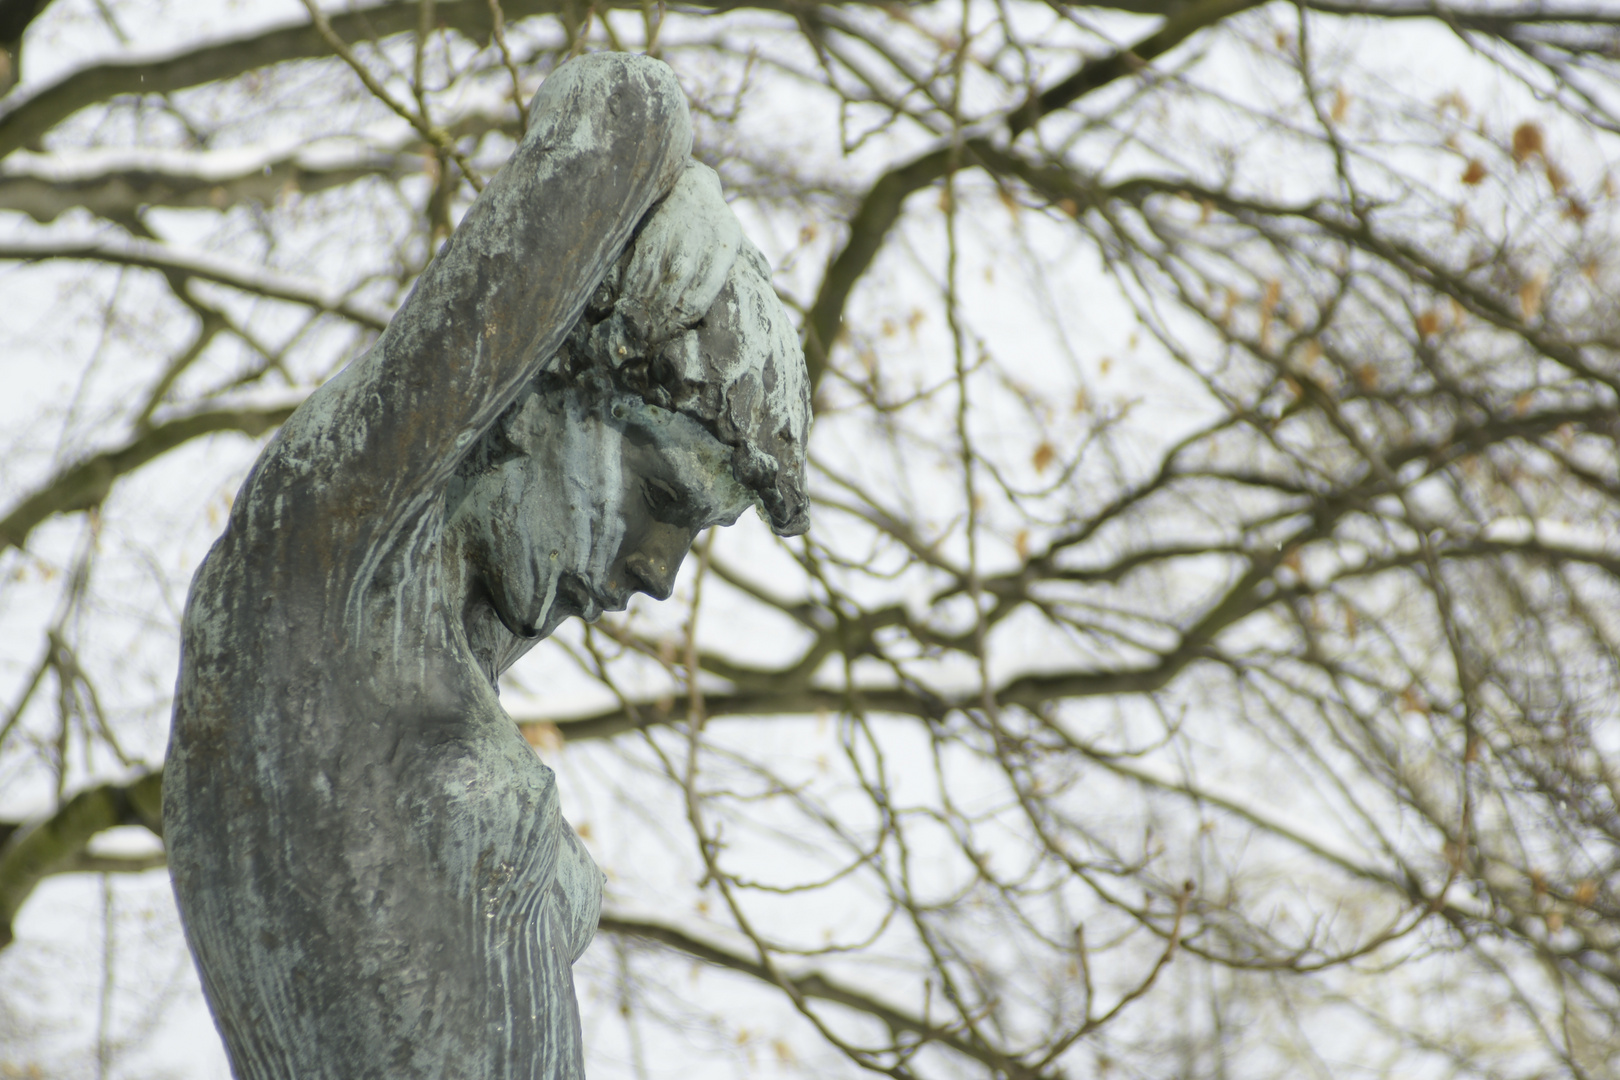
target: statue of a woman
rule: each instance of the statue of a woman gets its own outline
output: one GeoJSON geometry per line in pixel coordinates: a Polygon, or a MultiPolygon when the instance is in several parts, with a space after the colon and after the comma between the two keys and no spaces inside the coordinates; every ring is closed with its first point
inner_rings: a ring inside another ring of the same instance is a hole
{"type": "Polygon", "coordinates": [[[802,455],[810,409],[802,355],[764,264],[723,202],[715,174],[691,161],[688,108],[669,69],[645,57],[605,54],[572,60],[548,78],[534,101],[530,130],[373,348],[308,398],[258,460],[191,589],[165,785],[165,830],[175,890],[203,983],[238,1078],[581,1078],[583,1057],[570,968],[595,933],[603,878],[560,813],[555,782],[496,700],[498,674],[565,618],[621,609],[635,590],[666,598],[694,534],[757,505],[784,536],[807,527],[802,455]]]}

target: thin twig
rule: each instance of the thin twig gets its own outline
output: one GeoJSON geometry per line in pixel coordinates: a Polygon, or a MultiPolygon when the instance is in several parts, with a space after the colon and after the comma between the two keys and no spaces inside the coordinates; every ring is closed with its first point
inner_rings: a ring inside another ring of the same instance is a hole
{"type": "Polygon", "coordinates": [[[453,139],[445,129],[431,125],[427,119],[398,102],[365,66],[343,40],[332,29],[329,21],[313,0],[302,0],[318,33],[334,52],[349,65],[365,86],[376,98],[409,123],[430,143],[454,161],[476,193],[483,190],[483,182],[462,152],[455,148],[453,139]]]}
{"type": "Polygon", "coordinates": [[[505,19],[500,0],[488,0],[493,22],[492,36],[511,79],[512,86],[511,95],[518,114],[520,131],[527,129],[528,116],[523,94],[519,72],[508,46],[505,35],[505,19]]]}

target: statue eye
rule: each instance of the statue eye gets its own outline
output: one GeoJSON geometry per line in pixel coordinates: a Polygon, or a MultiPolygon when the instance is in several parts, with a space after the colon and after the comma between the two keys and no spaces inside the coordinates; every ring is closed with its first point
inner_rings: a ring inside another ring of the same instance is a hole
{"type": "Polygon", "coordinates": [[[676,491],[667,483],[656,478],[647,477],[643,482],[644,497],[649,508],[656,514],[674,509],[679,501],[676,491]]]}

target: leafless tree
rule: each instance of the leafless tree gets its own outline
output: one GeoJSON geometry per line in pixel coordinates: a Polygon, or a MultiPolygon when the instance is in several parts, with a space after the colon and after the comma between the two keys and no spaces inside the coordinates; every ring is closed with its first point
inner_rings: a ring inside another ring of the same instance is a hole
{"type": "Polygon", "coordinates": [[[701,145],[777,269],[817,383],[813,533],[790,542],[749,527],[699,540],[675,599],[570,631],[520,665],[504,690],[612,880],[585,1001],[596,1074],[647,1076],[728,1060],[747,1073],[953,1077],[1350,1075],[1620,1077],[1619,413],[1620,30],[1605,4],[1169,0],[657,5],[505,0],[422,0],[203,15],[170,1],[55,3],[29,23],[22,80],[0,103],[0,364],[19,391],[6,421],[0,513],[0,809],[0,942],[39,883],[53,874],[152,870],[161,854],[109,854],[90,839],[119,824],[155,828],[177,616],[187,581],[254,453],[300,398],[371,340],[522,129],[524,102],[548,70],[582,49],[648,50],[669,60],[690,92],[701,145]]]}

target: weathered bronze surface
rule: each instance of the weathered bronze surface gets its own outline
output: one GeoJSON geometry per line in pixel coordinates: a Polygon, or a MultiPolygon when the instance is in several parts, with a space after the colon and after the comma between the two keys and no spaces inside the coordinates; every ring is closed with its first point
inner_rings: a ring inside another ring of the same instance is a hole
{"type": "Polygon", "coordinates": [[[556,783],[496,700],[498,674],[571,614],[592,619],[639,591],[666,598],[694,534],[757,505],[783,535],[807,527],[802,455],[810,409],[802,354],[764,263],[724,203],[715,174],[691,160],[690,117],[672,72],[648,58],[607,53],[573,60],[549,77],[534,100],[530,130],[372,349],[309,398],[266,449],[237,496],[227,528],[195,576],[187,611],[163,806],[169,861],[188,937],[237,1077],[581,1078],[584,1069],[571,967],[595,934],[603,877],[560,812],[556,783]]]}

